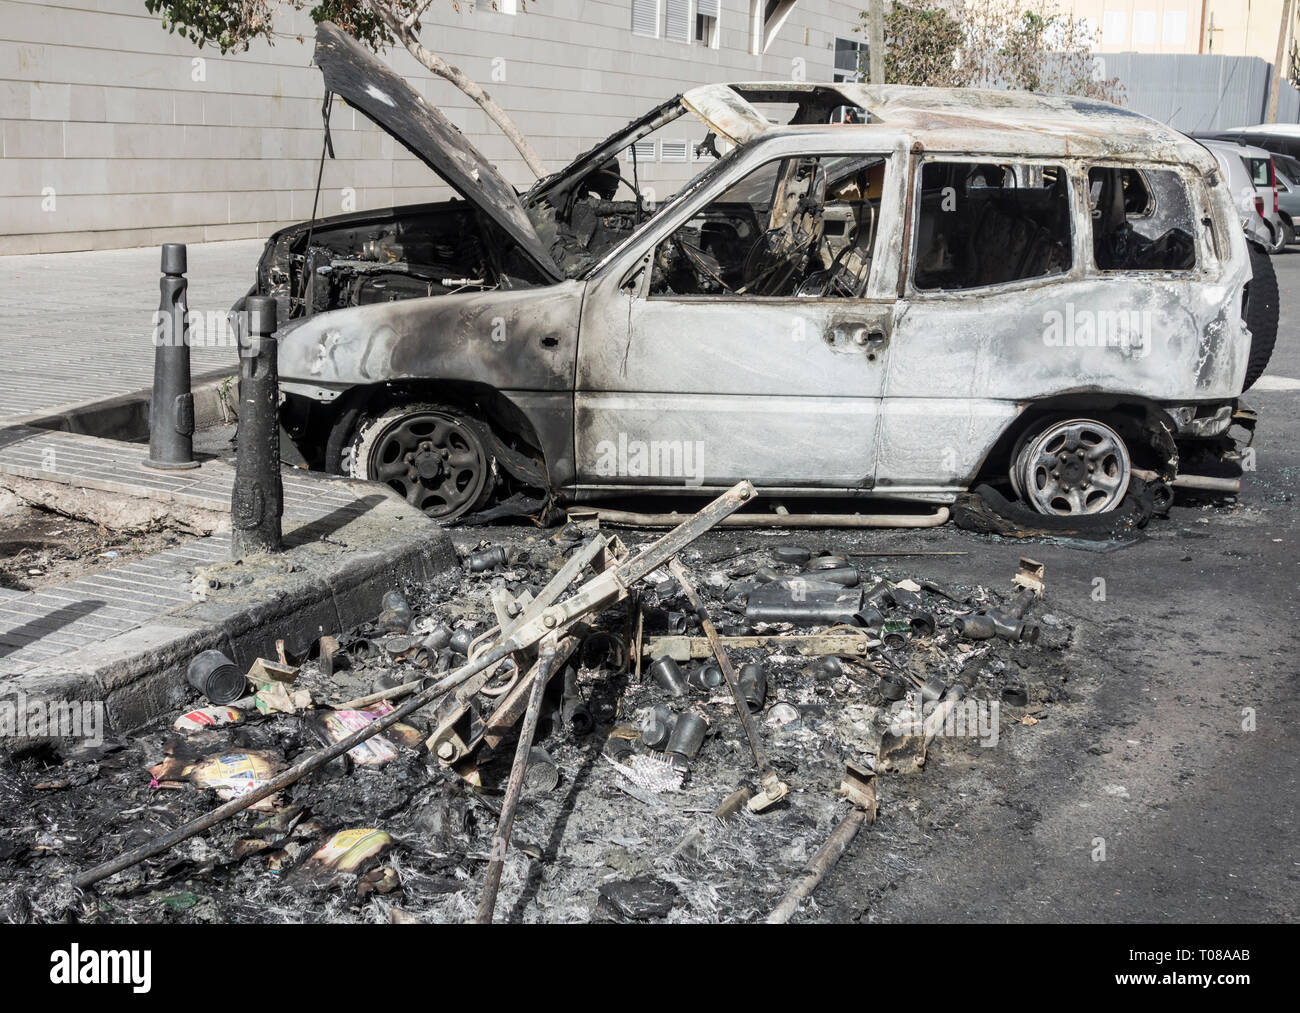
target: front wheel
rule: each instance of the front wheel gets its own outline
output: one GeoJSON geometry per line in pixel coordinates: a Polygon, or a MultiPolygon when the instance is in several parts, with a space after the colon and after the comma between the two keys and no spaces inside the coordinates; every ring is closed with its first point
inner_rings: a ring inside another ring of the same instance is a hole
{"type": "Polygon", "coordinates": [[[406,501],[437,520],[451,520],[482,507],[492,494],[495,463],[472,420],[457,410],[443,405],[415,403],[390,407],[378,416],[363,416],[341,459],[341,472],[352,477],[382,482],[397,491],[406,501]]]}
{"type": "Polygon", "coordinates": [[[1025,503],[1039,513],[1061,516],[1075,516],[1105,513],[1119,507],[1128,489],[1131,473],[1131,459],[1125,442],[1115,429],[1099,421],[1083,418],[1063,418],[1049,421],[1029,431],[1020,439],[1012,456],[1010,478],[1016,492],[1025,503]]]}

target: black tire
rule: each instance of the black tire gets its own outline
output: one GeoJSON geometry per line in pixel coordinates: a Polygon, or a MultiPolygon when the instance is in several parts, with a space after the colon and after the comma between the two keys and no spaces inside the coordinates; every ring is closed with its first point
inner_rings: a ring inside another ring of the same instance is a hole
{"type": "Polygon", "coordinates": [[[1283,247],[1290,246],[1296,242],[1296,236],[1294,226],[1289,222],[1283,219],[1282,226],[1284,237],[1283,247]]]}
{"type": "Polygon", "coordinates": [[[1247,287],[1245,314],[1245,322],[1251,333],[1251,347],[1243,390],[1248,390],[1263,374],[1270,360],[1275,345],[1279,315],[1279,295],[1276,277],[1269,254],[1248,242],[1253,276],[1247,287]]]}
{"type": "Polygon", "coordinates": [[[395,403],[374,414],[362,414],[340,459],[341,471],[350,477],[383,482],[435,520],[449,521],[480,509],[490,501],[496,485],[496,463],[475,421],[457,408],[441,404],[419,402],[395,403]]]}

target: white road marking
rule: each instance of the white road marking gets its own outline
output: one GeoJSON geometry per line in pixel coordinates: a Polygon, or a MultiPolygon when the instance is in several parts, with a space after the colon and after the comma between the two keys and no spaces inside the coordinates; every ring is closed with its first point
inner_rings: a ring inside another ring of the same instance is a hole
{"type": "Polygon", "coordinates": [[[1269,375],[1265,375],[1258,380],[1251,389],[1255,391],[1295,391],[1300,390],[1300,379],[1269,375]]]}

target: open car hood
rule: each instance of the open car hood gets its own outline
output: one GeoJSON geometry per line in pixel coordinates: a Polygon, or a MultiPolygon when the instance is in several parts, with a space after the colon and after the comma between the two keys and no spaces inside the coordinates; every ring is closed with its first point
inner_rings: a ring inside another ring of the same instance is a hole
{"type": "Polygon", "coordinates": [[[458,193],[505,231],[543,272],[558,280],[563,276],[527,216],[517,192],[442,112],[425,101],[404,79],[331,22],[325,20],[318,25],[314,60],[322,73],[326,88],[346,100],[418,157],[458,193]]]}

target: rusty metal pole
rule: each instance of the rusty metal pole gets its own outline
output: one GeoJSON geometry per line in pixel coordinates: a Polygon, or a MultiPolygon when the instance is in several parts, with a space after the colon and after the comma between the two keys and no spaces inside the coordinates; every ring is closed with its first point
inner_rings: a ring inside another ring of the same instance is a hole
{"type": "Polygon", "coordinates": [[[283,494],[280,470],[278,403],[277,341],[274,336],[277,310],[275,299],[263,296],[249,296],[244,304],[249,326],[240,329],[241,372],[239,397],[240,401],[235,482],[231,500],[232,558],[239,559],[250,553],[272,553],[281,551],[281,518],[283,511],[283,494]]]}
{"type": "Polygon", "coordinates": [[[155,365],[149,417],[150,437],[149,455],[144,465],[158,470],[178,470],[198,468],[200,463],[193,459],[194,407],[191,388],[186,269],[187,257],[185,244],[169,243],[163,245],[161,258],[160,305],[154,320],[155,365]]]}

